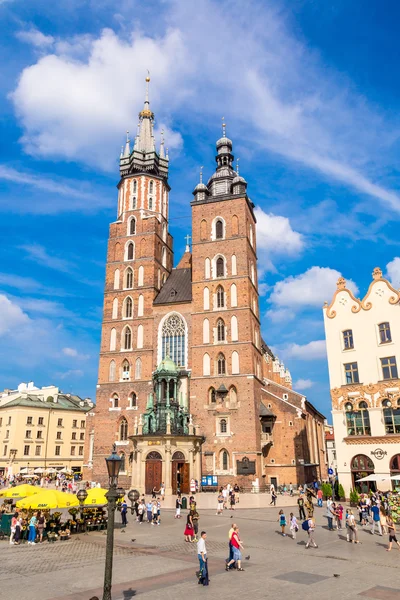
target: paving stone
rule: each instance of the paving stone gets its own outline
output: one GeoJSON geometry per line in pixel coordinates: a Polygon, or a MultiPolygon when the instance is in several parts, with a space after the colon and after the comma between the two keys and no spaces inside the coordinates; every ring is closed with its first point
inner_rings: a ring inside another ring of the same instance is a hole
{"type": "Polygon", "coordinates": [[[294,571],[275,576],[274,578],[293,583],[307,585],[313,584],[324,580],[329,578],[326,576],[319,575],[317,574],[309,573],[302,571],[294,571]]]}

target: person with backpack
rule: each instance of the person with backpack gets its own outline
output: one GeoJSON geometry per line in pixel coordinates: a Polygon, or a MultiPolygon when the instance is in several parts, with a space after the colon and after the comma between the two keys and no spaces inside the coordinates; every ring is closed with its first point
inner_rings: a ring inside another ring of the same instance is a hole
{"type": "Polygon", "coordinates": [[[315,548],[319,548],[315,541],[314,537],[315,527],[315,522],[314,520],[311,516],[309,519],[304,521],[302,525],[303,530],[307,531],[308,535],[308,541],[306,544],[305,548],[307,549],[311,546],[315,548]]]}

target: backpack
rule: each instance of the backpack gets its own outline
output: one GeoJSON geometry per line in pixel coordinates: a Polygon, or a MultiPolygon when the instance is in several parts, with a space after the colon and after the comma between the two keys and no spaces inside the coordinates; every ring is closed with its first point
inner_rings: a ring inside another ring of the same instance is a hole
{"type": "Polygon", "coordinates": [[[303,521],[302,525],[302,529],[307,532],[308,532],[309,528],[309,524],[308,520],[304,520],[306,521],[303,521]]]}

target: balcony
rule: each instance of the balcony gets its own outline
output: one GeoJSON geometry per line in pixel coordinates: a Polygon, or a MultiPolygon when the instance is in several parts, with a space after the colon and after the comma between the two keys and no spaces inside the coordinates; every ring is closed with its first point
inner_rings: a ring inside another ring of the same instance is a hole
{"type": "Polygon", "coordinates": [[[261,447],[263,448],[269,445],[273,445],[273,438],[272,433],[262,432],[261,433],[261,447]]]}

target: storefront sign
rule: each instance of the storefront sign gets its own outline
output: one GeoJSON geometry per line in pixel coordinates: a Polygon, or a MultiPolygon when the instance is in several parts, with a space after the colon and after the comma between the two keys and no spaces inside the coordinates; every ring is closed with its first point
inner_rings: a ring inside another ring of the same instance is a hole
{"type": "Polygon", "coordinates": [[[382,449],[379,448],[371,452],[371,456],[372,454],[377,460],[381,460],[382,459],[387,455],[387,451],[382,450],[382,449]]]}
{"type": "Polygon", "coordinates": [[[249,457],[244,457],[242,461],[237,461],[237,474],[240,475],[254,475],[256,472],[256,466],[255,461],[251,461],[247,458],[249,457]]]}

